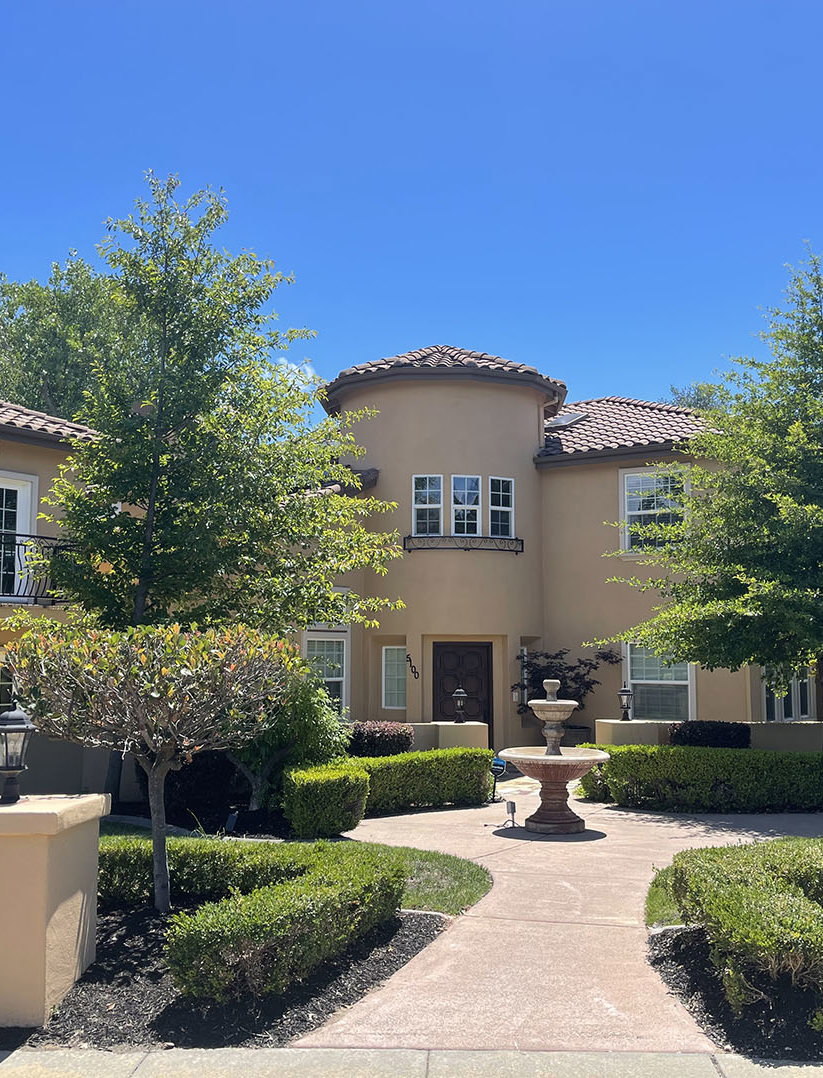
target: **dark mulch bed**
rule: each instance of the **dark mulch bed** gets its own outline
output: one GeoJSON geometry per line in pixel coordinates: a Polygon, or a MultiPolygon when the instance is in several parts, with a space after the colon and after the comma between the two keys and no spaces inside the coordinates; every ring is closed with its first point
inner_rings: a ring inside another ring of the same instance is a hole
{"type": "Polygon", "coordinates": [[[742,1018],[736,1017],[726,999],[719,974],[711,960],[709,943],[705,933],[700,926],[667,930],[649,936],[649,960],[672,992],[681,1000],[705,1032],[722,1047],[741,1054],[776,1060],[784,1059],[815,1061],[823,1059],[823,1037],[809,1028],[808,1021],[823,1002],[817,994],[792,987],[789,977],[782,978],[776,983],[764,981],[762,988],[767,988],[771,999],[761,1000],[747,1007],[742,1018]]]}
{"type": "Polygon", "coordinates": [[[179,996],[162,959],[164,919],[153,910],[105,912],[98,921],[98,959],[72,989],[44,1029],[25,1035],[29,1031],[0,1030],[0,1047],[30,1046],[94,1047],[103,1049],[181,1047],[277,1047],[317,1027],[342,1007],[350,1006],[397,970],[435,938],[447,923],[447,918],[421,913],[406,913],[357,943],[346,955],[325,964],[311,978],[278,997],[247,997],[221,1004],[203,1004],[179,996]]]}

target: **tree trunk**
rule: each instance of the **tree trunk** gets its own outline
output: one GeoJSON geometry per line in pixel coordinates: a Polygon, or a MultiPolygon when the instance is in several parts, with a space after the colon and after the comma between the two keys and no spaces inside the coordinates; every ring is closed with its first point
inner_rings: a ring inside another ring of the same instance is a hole
{"type": "Polygon", "coordinates": [[[148,772],[148,788],[150,812],[152,827],[153,869],[155,908],[162,913],[168,913],[170,909],[170,890],[166,840],[166,822],[164,798],[164,786],[169,767],[166,761],[154,764],[148,772]]]}

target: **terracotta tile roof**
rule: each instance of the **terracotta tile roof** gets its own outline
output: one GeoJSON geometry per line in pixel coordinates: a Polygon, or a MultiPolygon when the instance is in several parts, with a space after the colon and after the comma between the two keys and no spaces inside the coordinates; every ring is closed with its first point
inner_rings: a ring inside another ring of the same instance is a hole
{"type": "Polygon", "coordinates": [[[375,468],[360,469],[355,468],[351,470],[359,477],[360,483],[360,487],[355,487],[351,485],[344,485],[340,483],[336,483],[320,488],[319,493],[324,494],[338,494],[342,493],[350,495],[354,495],[359,491],[370,489],[376,485],[379,475],[379,470],[375,468]]]}
{"type": "Polygon", "coordinates": [[[534,367],[492,355],[446,345],[434,345],[400,355],[380,359],[345,369],[327,386],[327,408],[334,413],[339,407],[337,399],[341,389],[395,375],[425,375],[435,371],[441,371],[449,375],[464,374],[494,378],[498,380],[526,381],[545,391],[548,397],[563,400],[567,388],[562,381],[545,376],[534,367]]]}
{"type": "Polygon", "coordinates": [[[535,457],[539,461],[580,456],[619,453],[646,447],[668,448],[698,432],[703,427],[699,415],[692,410],[674,405],[612,396],[570,403],[561,408],[554,420],[547,420],[545,444],[535,457]]]}
{"type": "Polygon", "coordinates": [[[35,439],[62,442],[74,439],[89,440],[95,438],[95,432],[86,426],[7,402],[0,401],[0,438],[6,428],[6,433],[10,433],[10,428],[21,435],[28,435],[35,439]]]}

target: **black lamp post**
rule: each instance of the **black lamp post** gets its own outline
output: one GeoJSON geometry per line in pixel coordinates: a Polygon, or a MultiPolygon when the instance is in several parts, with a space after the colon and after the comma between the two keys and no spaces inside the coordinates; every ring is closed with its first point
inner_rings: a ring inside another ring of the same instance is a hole
{"type": "Polygon", "coordinates": [[[459,684],[452,696],[455,706],[456,715],[455,716],[455,723],[461,723],[465,722],[464,715],[464,711],[465,703],[468,698],[468,695],[459,684]]]}
{"type": "Polygon", "coordinates": [[[18,776],[26,769],[25,758],[31,736],[35,728],[24,711],[16,709],[0,714],[0,782],[5,779],[0,796],[0,805],[13,804],[19,800],[20,796],[18,776]]]}
{"type": "Polygon", "coordinates": [[[622,712],[621,717],[621,721],[630,721],[630,710],[633,697],[633,691],[624,683],[623,687],[618,691],[618,695],[622,712]]]}

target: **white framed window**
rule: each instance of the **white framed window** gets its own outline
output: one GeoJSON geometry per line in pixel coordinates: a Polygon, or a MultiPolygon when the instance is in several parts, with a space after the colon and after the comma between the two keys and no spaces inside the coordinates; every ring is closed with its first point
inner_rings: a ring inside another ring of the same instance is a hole
{"type": "Polygon", "coordinates": [[[323,682],[330,696],[341,714],[349,705],[349,641],[347,629],[336,632],[307,631],[304,640],[304,655],[323,682]]]}
{"type": "Polygon", "coordinates": [[[682,517],[680,506],[681,481],[678,475],[652,467],[634,470],[620,469],[620,518],[623,523],[621,530],[621,550],[633,552],[638,552],[654,544],[654,540],[631,533],[631,525],[639,525],[677,523],[682,517]]]}
{"type": "Polygon", "coordinates": [[[383,646],[382,651],[382,709],[388,709],[405,710],[407,697],[406,662],[406,646],[383,646]]]}
{"type": "Polygon", "coordinates": [[[416,536],[442,535],[443,485],[443,475],[413,475],[412,480],[412,493],[413,511],[412,534],[416,536]]]}
{"type": "Polygon", "coordinates": [[[776,695],[764,681],[764,716],[767,722],[788,722],[798,720],[814,720],[816,716],[816,703],[814,682],[808,671],[805,677],[793,678],[790,683],[789,690],[785,695],[776,695]]]}
{"type": "Polygon", "coordinates": [[[37,504],[38,477],[14,472],[0,471],[0,595],[7,597],[25,594],[26,562],[24,537],[34,534],[34,511],[37,504]]]}
{"type": "Polygon", "coordinates": [[[515,534],[514,525],[514,479],[491,476],[489,480],[489,535],[493,537],[513,538],[515,534]]]}
{"type": "Polygon", "coordinates": [[[481,476],[451,475],[451,500],[452,534],[456,536],[475,536],[481,534],[481,476]]]}
{"type": "Polygon", "coordinates": [[[647,648],[632,644],[626,646],[624,676],[626,682],[633,691],[632,708],[632,718],[673,722],[687,721],[692,718],[693,712],[695,666],[685,662],[667,664],[647,648]]]}

